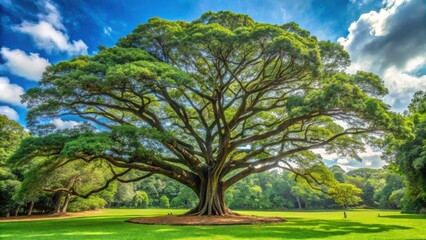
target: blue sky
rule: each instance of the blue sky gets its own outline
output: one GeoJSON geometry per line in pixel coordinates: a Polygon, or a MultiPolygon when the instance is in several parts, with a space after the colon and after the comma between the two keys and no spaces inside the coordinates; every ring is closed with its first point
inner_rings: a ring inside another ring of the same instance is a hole
{"type": "MultiPolygon", "coordinates": [[[[4,114],[24,125],[26,109],[20,102],[20,95],[30,88],[36,85],[45,67],[81,54],[93,55],[100,45],[113,46],[119,38],[131,32],[137,25],[157,16],[166,19],[192,21],[207,11],[229,10],[250,15],[255,21],[280,24],[295,21],[321,40],[328,40],[342,44],[351,55],[352,63],[347,72],[353,72],[358,70],[371,71],[382,77],[391,93],[384,99],[397,111],[403,111],[409,102],[413,93],[418,90],[426,89],[426,1],[422,0],[266,0],[178,0],[174,1],[122,0],[75,0],[71,1],[59,0],[0,0],[1,9],[0,48],[0,114],[4,114]]],[[[58,128],[70,127],[79,123],[68,119],[53,119],[58,128]]]]}

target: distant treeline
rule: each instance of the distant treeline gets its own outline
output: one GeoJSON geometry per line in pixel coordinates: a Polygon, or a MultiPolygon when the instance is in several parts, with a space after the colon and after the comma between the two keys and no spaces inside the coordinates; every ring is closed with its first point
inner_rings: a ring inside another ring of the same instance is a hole
{"type": "MultiPolygon", "coordinates": [[[[301,208],[306,209],[320,209],[341,208],[329,195],[312,189],[302,181],[297,181],[291,173],[283,171],[272,171],[250,176],[237,183],[226,192],[226,200],[229,207],[233,209],[260,209],[277,210],[301,208]]],[[[195,194],[187,187],[161,176],[153,176],[140,182],[132,184],[118,184],[116,193],[113,200],[105,206],[111,207],[174,208],[191,208],[195,206],[198,200],[195,194]]],[[[343,169],[338,166],[334,166],[329,169],[333,172],[335,178],[342,182],[353,184],[362,190],[361,201],[357,207],[370,208],[398,208],[402,207],[404,188],[403,177],[388,170],[362,168],[345,173],[343,169]]]]}
{"type": "MultiPolygon", "coordinates": [[[[132,183],[114,183],[107,189],[102,192],[94,194],[86,199],[78,197],[67,198],[63,193],[48,193],[40,194],[35,201],[28,201],[15,206],[14,214],[28,214],[30,207],[33,213],[43,213],[91,210],[105,207],[120,208],[192,208],[197,204],[198,199],[191,189],[177,182],[160,175],[155,175],[141,181],[132,183]]],[[[270,210],[301,209],[323,209],[342,208],[330,196],[322,192],[311,189],[304,181],[295,181],[295,176],[288,172],[282,171],[272,171],[250,176],[237,183],[226,192],[226,202],[231,209],[261,209],[270,210]]],[[[345,173],[343,169],[338,166],[334,166],[330,168],[338,181],[353,184],[363,191],[359,196],[363,200],[355,207],[362,208],[388,208],[396,209],[404,206],[404,184],[403,177],[387,169],[372,169],[362,168],[345,173]]]]}

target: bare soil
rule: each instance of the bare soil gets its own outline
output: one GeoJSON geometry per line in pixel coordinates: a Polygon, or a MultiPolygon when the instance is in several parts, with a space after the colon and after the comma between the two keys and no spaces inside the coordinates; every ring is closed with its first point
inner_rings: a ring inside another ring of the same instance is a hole
{"type": "Polygon", "coordinates": [[[23,221],[40,220],[45,220],[59,218],[68,218],[79,217],[90,216],[101,213],[101,211],[86,211],[82,212],[74,212],[66,213],[48,214],[44,215],[16,216],[4,217],[0,217],[0,222],[4,221],[5,222],[23,221]]]}
{"type": "Polygon", "coordinates": [[[198,216],[176,215],[177,216],[169,215],[164,216],[148,217],[138,218],[134,218],[127,220],[127,222],[140,224],[163,225],[239,225],[262,224],[282,222],[288,221],[279,217],[264,217],[247,215],[231,216],[198,216]]]}

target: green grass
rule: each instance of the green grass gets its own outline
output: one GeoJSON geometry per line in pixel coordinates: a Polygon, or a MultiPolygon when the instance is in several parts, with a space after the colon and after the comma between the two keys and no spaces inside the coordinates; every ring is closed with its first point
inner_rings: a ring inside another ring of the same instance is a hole
{"type": "Polygon", "coordinates": [[[343,211],[288,211],[284,212],[260,211],[243,211],[239,213],[266,216],[280,216],[286,218],[289,222],[263,225],[227,226],[166,226],[133,224],[124,222],[124,220],[134,217],[160,215],[164,215],[171,211],[175,214],[183,213],[183,210],[135,209],[106,209],[94,216],[74,218],[15,222],[0,222],[0,239],[116,239],[164,239],[168,240],[181,239],[210,239],[214,240],[237,239],[348,239],[360,240],[365,239],[426,239],[426,215],[401,214],[397,211],[373,210],[358,210],[348,211],[348,219],[343,219],[343,211]],[[377,217],[379,212],[382,217],[377,217]]]}

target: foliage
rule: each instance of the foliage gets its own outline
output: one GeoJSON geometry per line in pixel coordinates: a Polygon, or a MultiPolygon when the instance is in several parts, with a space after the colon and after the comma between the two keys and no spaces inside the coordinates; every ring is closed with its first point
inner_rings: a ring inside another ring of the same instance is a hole
{"type": "Polygon", "coordinates": [[[376,199],[378,203],[378,207],[381,208],[397,208],[397,205],[392,205],[392,203],[390,200],[390,198],[393,193],[394,192],[404,188],[403,177],[397,174],[393,173],[388,173],[386,176],[386,182],[385,186],[381,189],[380,190],[376,196],[376,199]]]}
{"type": "Polygon", "coordinates": [[[68,208],[70,210],[68,211],[74,212],[91,210],[95,210],[99,209],[104,208],[107,203],[105,200],[99,197],[94,196],[90,196],[90,197],[86,199],[78,198],[74,201],[71,202],[68,208]]]}
{"type": "Polygon", "coordinates": [[[24,129],[20,124],[15,121],[9,119],[4,115],[0,115],[0,164],[4,164],[9,155],[13,153],[17,148],[23,139],[28,136],[24,129]]]}
{"type": "Polygon", "coordinates": [[[171,202],[171,207],[174,208],[181,208],[188,209],[195,207],[197,203],[197,197],[192,190],[185,186],[179,192],[176,197],[173,198],[171,202]]]}
{"type": "Polygon", "coordinates": [[[11,179],[8,179],[4,180],[0,180],[0,198],[1,202],[0,209],[0,214],[3,215],[10,213],[15,206],[16,208],[16,203],[14,199],[13,198],[14,193],[18,191],[20,185],[20,181],[11,179]]]}
{"type": "MultiPolygon", "coordinates": [[[[110,202],[110,206],[115,207],[122,207],[126,206],[129,207],[131,206],[131,202],[135,193],[134,189],[133,188],[133,184],[129,184],[119,183],[118,182],[117,191],[112,202],[110,202]]],[[[153,198],[148,198],[151,199],[153,198]]]]}
{"type": "Polygon", "coordinates": [[[15,121],[9,119],[5,116],[0,114],[0,204],[0,216],[10,213],[18,204],[14,196],[18,191],[21,184],[22,176],[22,168],[14,171],[6,164],[6,160],[17,148],[23,139],[27,137],[28,135],[20,124],[15,121]]]}
{"type": "Polygon", "coordinates": [[[342,183],[344,184],[339,184],[338,187],[333,188],[330,190],[330,194],[332,195],[334,200],[339,204],[346,208],[350,206],[355,205],[362,201],[362,200],[358,195],[362,193],[362,190],[351,184],[342,183]]]}
{"type": "Polygon", "coordinates": [[[406,113],[409,119],[412,123],[412,132],[413,136],[399,141],[395,140],[392,136],[388,136],[388,150],[393,157],[391,161],[397,166],[399,171],[407,178],[407,187],[405,191],[405,198],[403,210],[405,212],[420,212],[422,208],[426,208],[426,152],[425,148],[426,136],[426,92],[422,91],[418,91],[414,96],[406,113]]]}
{"type": "Polygon", "coordinates": [[[403,207],[403,201],[404,203],[403,197],[404,199],[405,188],[402,188],[397,190],[392,192],[393,193],[389,196],[389,200],[392,205],[397,207],[399,208],[403,207]]]}
{"type": "Polygon", "coordinates": [[[169,200],[167,196],[164,195],[160,197],[160,201],[159,206],[161,208],[170,208],[170,204],[169,200]]]}
{"type": "Polygon", "coordinates": [[[147,208],[149,201],[149,199],[147,193],[143,191],[136,191],[134,196],[133,197],[132,202],[132,206],[136,208],[147,208]]]}

